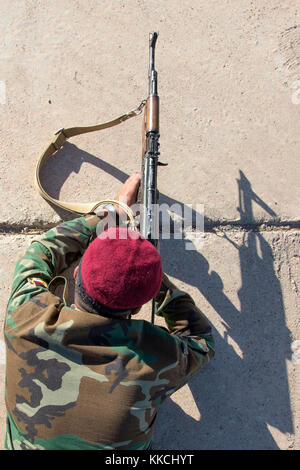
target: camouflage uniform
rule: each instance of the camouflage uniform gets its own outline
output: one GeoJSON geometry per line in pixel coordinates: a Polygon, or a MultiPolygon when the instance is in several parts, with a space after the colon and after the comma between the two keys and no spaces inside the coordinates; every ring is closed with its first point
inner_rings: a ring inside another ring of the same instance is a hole
{"type": "Polygon", "coordinates": [[[150,444],[158,409],[165,399],[182,386],[214,356],[214,344],[210,326],[189,295],[176,289],[165,276],[159,293],[156,299],[158,314],[164,316],[169,330],[143,320],[107,318],[99,315],[78,310],[73,306],[68,306],[57,296],[48,289],[50,281],[83,254],[88,245],[95,237],[98,217],[90,214],[61,224],[34,241],[16,265],[6,316],[5,333],[7,362],[6,383],[7,430],[5,441],[5,449],[40,449],[44,450],[65,449],[146,449],[150,444]]]}

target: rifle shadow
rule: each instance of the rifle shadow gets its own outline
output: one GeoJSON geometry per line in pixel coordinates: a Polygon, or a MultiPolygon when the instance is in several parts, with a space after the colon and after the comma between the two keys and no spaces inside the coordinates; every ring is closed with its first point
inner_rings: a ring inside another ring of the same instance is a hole
{"type": "MultiPolygon", "coordinates": [[[[242,243],[237,243],[224,234],[223,249],[227,250],[229,245],[238,251],[242,284],[237,293],[240,303],[240,309],[236,308],[225,294],[222,279],[213,268],[214,260],[208,261],[200,251],[185,250],[185,240],[161,240],[160,247],[165,271],[171,276],[197,289],[223,321],[227,330],[223,336],[214,327],[213,331],[216,345],[216,356],[210,364],[196,375],[188,385],[194,404],[198,409],[200,419],[194,419],[170,398],[161,408],[158,415],[153,442],[154,449],[280,449],[271,432],[273,427],[281,433],[293,433],[293,428],[286,363],[286,359],[290,358],[290,333],[286,325],[281,287],[275,269],[272,248],[260,232],[250,231],[244,233],[242,243]],[[233,342],[238,346],[241,354],[232,346],[233,342]]],[[[62,149],[47,162],[41,174],[42,184],[52,197],[58,198],[62,186],[73,171],[78,173],[83,162],[93,165],[123,183],[129,175],[123,171],[67,142],[62,149]],[[61,160],[61,152],[66,153],[61,160]]],[[[245,174],[241,171],[238,179],[240,224],[247,224],[253,220],[253,203],[259,204],[271,217],[277,216],[260,197],[256,196],[245,174]]],[[[180,202],[160,193],[160,203],[184,205],[180,202]]],[[[73,214],[52,206],[63,220],[75,218],[73,214]]],[[[210,225],[210,219],[205,219],[205,226],[210,225]]],[[[193,218],[197,215],[193,210],[193,218]]]]}

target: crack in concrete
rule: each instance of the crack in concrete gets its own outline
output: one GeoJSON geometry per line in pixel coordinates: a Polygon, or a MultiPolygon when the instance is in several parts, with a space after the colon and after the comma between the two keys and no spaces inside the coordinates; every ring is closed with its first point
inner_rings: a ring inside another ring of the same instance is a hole
{"type": "Polygon", "coordinates": [[[265,222],[267,221],[259,222],[254,222],[242,223],[238,221],[226,221],[222,222],[212,222],[205,224],[205,232],[228,231],[239,231],[248,232],[253,231],[257,232],[270,231],[279,231],[300,230],[300,221],[275,221],[265,222]]]}
{"type": "MultiPolygon", "coordinates": [[[[300,230],[300,221],[270,221],[241,223],[240,221],[214,221],[210,220],[205,222],[204,227],[204,233],[229,232],[254,232],[283,231],[300,230]]],[[[43,225],[8,224],[2,223],[0,226],[0,235],[28,235],[41,234],[50,229],[57,226],[59,223],[50,223],[43,225]]],[[[203,232],[193,225],[192,226],[184,229],[183,231],[192,232],[203,232]]],[[[174,224],[171,224],[170,231],[171,234],[175,233],[174,224]]]]}

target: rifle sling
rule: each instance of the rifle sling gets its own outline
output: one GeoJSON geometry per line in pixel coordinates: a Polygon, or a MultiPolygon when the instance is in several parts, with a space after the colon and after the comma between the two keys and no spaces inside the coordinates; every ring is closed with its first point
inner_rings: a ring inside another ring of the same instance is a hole
{"type": "Polygon", "coordinates": [[[44,151],[40,157],[36,166],[35,177],[35,186],[39,194],[45,199],[64,210],[77,213],[83,215],[94,211],[98,206],[108,204],[117,204],[126,212],[133,226],[134,226],[134,218],[131,210],[125,203],[111,199],[96,201],[88,203],[82,203],[62,201],[51,197],[45,190],[41,184],[40,175],[42,167],[50,157],[62,148],[67,139],[78,135],[101,130],[115,126],[131,118],[140,114],[142,109],[146,101],[142,101],[138,108],[120,116],[113,120],[92,126],[81,127],[63,128],[58,130],[51,142],[44,151]]]}

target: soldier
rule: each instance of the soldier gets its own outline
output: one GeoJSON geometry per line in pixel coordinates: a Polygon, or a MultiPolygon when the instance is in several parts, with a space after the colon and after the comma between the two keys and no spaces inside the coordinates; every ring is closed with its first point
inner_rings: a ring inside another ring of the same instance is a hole
{"type": "MultiPolygon", "coordinates": [[[[96,231],[100,218],[95,214],[89,214],[58,225],[31,243],[24,256],[17,262],[7,309],[5,328],[6,353],[7,357],[6,386],[7,428],[5,442],[5,449],[78,450],[126,449],[131,450],[150,449],[155,420],[159,407],[170,395],[181,387],[214,356],[214,343],[209,323],[188,294],[177,289],[162,272],[161,258],[153,245],[138,233],[124,228],[110,228],[97,236],[96,231]],[[58,275],[81,256],[80,264],[75,268],[75,305],[69,306],[52,292],[58,275]],[[130,318],[151,298],[156,298],[156,313],[164,317],[167,329],[143,320],[130,318]]],[[[123,185],[116,199],[126,198],[129,206],[135,202],[141,175],[133,175],[123,185]]]]}

